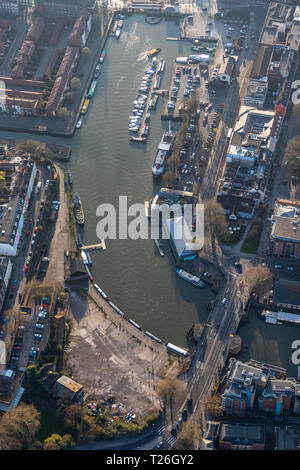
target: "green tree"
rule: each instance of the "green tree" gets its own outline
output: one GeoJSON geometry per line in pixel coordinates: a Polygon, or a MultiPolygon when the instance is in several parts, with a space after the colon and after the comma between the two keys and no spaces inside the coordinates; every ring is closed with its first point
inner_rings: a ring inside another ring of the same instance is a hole
{"type": "Polygon", "coordinates": [[[73,437],[69,434],[64,434],[66,435],[62,436],[61,443],[61,449],[68,450],[70,450],[74,448],[75,447],[75,443],[73,437]]]}
{"type": "Polygon", "coordinates": [[[83,418],[84,413],[81,407],[75,404],[68,406],[65,411],[64,421],[64,425],[67,430],[72,434],[78,432],[80,429],[83,418]]]}
{"type": "Polygon", "coordinates": [[[70,104],[68,105],[72,104],[73,99],[73,95],[71,91],[70,91],[66,93],[64,99],[66,104],[70,104]]]}
{"type": "Polygon", "coordinates": [[[45,450],[59,450],[61,447],[62,441],[62,437],[58,434],[55,433],[53,434],[44,440],[44,446],[43,446],[45,450]]]}
{"type": "Polygon", "coordinates": [[[74,77],[71,79],[70,86],[72,90],[76,90],[80,88],[81,84],[81,82],[79,78],[78,77],[74,77]]]}
{"type": "Polygon", "coordinates": [[[82,55],[85,61],[86,60],[87,60],[90,55],[90,51],[91,52],[89,48],[90,47],[84,47],[82,50],[82,55]]]}
{"type": "Polygon", "coordinates": [[[70,115],[70,111],[65,107],[63,107],[58,110],[57,115],[60,119],[66,120],[68,119],[70,115]]]}

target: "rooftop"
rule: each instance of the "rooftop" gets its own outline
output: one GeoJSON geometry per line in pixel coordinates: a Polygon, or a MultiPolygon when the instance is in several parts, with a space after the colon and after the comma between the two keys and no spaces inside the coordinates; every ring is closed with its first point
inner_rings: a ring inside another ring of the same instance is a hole
{"type": "Polygon", "coordinates": [[[57,381],[56,383],[61,385],[68,389],[69,390],[75,393],[81,390],[83,386],[70,378],[66,376],[61,376],[57,381]]]}
{"type": "Polygon", "coordinates": [[[220,432],[219,437],[221,441],[230,442],[235,445],[250,445],[255,443],[259,443],[264,444],[265,440],[265,430],[264,425],[260,424],[234,423],[221,423],[220,432]]]}
{"type": "Polygon", "coordinates": [[[275,304],[281,304],[300,305],[300,284],[295,282],[289,281],[279,281],[275,282],[274,289],[274,295],[273,300],[275,304]]]}

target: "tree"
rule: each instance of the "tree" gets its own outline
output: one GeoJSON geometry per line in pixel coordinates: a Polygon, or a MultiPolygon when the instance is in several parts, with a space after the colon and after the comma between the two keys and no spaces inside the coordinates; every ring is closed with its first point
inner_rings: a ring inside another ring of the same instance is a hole
{"type": "Polygon", "coordinates": [[[171,420],[173,426],[173,406],[174,402],[179,396],[183,388],[182,382],[178,379],[174,377],[170,376],[166,376],[163,380],[158,383],[157,388],[157,393],[160,399],[164,401],[165,405],[170,407],[171,420]]]}
{"type": "Polygon", "coordinates": [[[87,60],[89,56],[91,51],[90,51],[89,47],[84,47],[82,50],[82,55],[85,61],[86,60],[87,60]]]}
{"type": "Polygon", "coordinates": [[[40,414],[33,405],[20,404],[18,407],[6,412],[1,419],[0,424],[0,450],[19,450],[28,448],[32,443],[34,437],[40,426],[40,414]]]}
{"type": "Polygon", "coordinates": [[[64,99],[65,103],[70,105],[71,104],[72,104],[73,99],[73,95],[71,91],[68,91],[65,95],[64,99]]]}
{"type": "Polygon", "coordinates": [[[44,447],[43,445],[44,450],[58,450],[61,448],[62,438],[59,434],[53,434],[44,440],[44,447]]]}
{"type": "Polygon", "coordinates": [[[221,404],[221,400],[220,396],[216,395],[212,395],[214,396],[206,396],[204,400],[203,401],[204,408],[208,416],[212,418],[220,418],[223,414],[223,412],[221,404]]]}
{"type": "Polygon", "coordinates": [[[196,435],[197,429],[197,428],[196,424],[190,421],[183,423],[182,429],[178,436],[175,446],[176,451],[177,450],[193,450],[194,448],[194,443],[196,435]]]}
{"type": "Polygon", "coordinates": [[[71,79],[70,86],[72,90],[76,90],[80,88],[81,84],[81,82],[79,78],[78,77],[74,77],[71,79]]]}
{"type": "Polygon", "coordinates": [[[244,282],[247,286],[251,294],[252,293],[263,294],[266,290],[270,289],[273,283],[273,274],[269,271],[268,267],[262,264],[249,268],[244,274],[243,277],[244,282]]]}
{"type": "Polygon", "coordinates": [[[300,171],[300,136],[297,136],[290,140],[286,149],[285,154],[283,161],[283,167],[288,169],[292,174],[299,173],[300,171]]]}
{"type": "Polygon", "coordinates": [[[223,208],[219,203],[214,200],[209,200],[204,202],[204,223],[206,235],[207,235],[213,239],[217,239],[219,241],[228,241],[229,237],[229,233],[226,219],[223,208]]]}
{"type": "Polygon", "coordinates": [[[57,114],[60,119],[66,120],[68,119],[70,115],[70,111],[65,107],[63,107],[58,110],[57,114]]]}
{"type": "Polygon", "coordinates": [[[42,144],[39,142],[32,139],[27,139],[29,140],[23,140],[19,142],[18,142],[16,146],[18,150],[20,150],[24,152],[33,153],[35,153],[42,150],[42,144]]]}
{"type": "Polygon", "coordinates": [[[61,449],[68,450],[70,450],[74,448],[75,446],[75,444],[74,440],[70,434],[64,434],[66,435],[62,436],[61,443],[61,449]]]}
{"type": "Polygon", "coordinates": [[[84,413],[81,407],[75,404],[68,406],[65,411],[64,422],[65,427],[71,434],[78,432],[80,429],[83,418],[84,413]]]}
{"type": "Polygon", "coordinates": [[[43,446],[43,450],[60,450],[60,446],[54,441],[50,440],[47,440],[47,442],[45,441],[43,446]]]}

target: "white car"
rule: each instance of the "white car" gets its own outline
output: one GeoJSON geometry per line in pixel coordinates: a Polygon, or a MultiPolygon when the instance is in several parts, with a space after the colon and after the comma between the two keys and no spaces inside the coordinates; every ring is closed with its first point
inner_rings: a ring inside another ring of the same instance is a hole
{"type": "Polygon", "coordinates": [[[226,303],[227,299],[225,298],[223,298],[221,302],[222,306],[223,305],[226,303]]]}
{"type": "Polygon", "coordinates": [[[229,26],[228,31],[235,31],[235,28],[231,27],[230,28],[229,26]]]}

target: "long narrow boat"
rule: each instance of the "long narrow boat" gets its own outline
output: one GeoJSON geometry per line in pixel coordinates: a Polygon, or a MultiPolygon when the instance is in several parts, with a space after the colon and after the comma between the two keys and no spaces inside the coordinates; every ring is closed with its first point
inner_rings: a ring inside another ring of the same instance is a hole
{"type": "Polygon", "coordinates": [[[96,87],[97,87],[97,83],[98,83],[96,79],[95,78],[92,82],[88,92],[88,95],[87,95],[89,99],[92,99],[94,95],[96,87]]]}
{"type": "Polygon", "coordinates": [[[83,105],[81,109],[81,114],[85,115],[87,111],[89,104],[90,101],[88,97],[86,97],[84,101],[83,105]]]}

